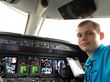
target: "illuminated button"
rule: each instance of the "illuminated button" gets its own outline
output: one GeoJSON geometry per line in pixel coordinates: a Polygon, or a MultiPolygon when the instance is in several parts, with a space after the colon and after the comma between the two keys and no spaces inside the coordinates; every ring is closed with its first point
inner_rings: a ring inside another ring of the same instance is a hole
{"type": "Polygon", "coordinates": [[[51,80],[51,82],[57,82],[55,80],[51,80]]]}
{"type": "Polygon", "coordinates": [[[37,79],[32,79],[31,82],[39,82],[39,80],[37,79]]]}
{"type": "Polygon", "coordinates": [[[36,80],[34,79],[32,79],[31,82],[36,82],[36,80]]]}

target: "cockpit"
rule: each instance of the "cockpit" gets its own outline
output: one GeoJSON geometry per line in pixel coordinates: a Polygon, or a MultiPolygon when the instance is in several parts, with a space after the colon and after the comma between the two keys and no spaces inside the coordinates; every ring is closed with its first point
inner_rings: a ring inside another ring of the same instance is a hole
{"type": "Polygon", "coordinates": [[[87,58],[88,57],[86,53],[81,50],[77,44],[76,31],[77,24],[83,20],[89,19],[92,20],[99,22],[101,24],[102,28],[105,33],[105,40],[102,42],[106,45],[110,42],[108,38],[110,34],[106,29],[108,28],[110,19],[109,4],[110,2],[107,0],[83,0],[85,1],[79,0],[0,0],[0,23],[1,21],[0,28],[0,81],[3,82],[83,82],[84,76],[84,64],[87,58]],[[103,24],[104,20],[106,22],[103,24]]]}

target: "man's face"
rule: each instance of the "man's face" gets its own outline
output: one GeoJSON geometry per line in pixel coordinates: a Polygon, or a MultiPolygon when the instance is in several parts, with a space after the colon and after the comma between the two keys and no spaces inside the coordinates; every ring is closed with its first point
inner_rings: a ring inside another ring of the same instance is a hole
{"type": "Polygon", "coordinates": [[[99,46],[100,42],[100,33],[97,33],[95,29],[94,29],[92,24],[91,23],[87,23],[87,24],[82,25],[84,26],[78,27],[77,32],[78,42],[79,46],[83,51],[90,52],[94,52],[95,49],[99,46]]]}

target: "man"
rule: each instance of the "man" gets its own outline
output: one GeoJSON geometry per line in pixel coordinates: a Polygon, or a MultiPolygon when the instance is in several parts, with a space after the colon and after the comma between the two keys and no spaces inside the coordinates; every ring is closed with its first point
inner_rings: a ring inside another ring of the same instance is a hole
{"type": "Polygon", "coordinates": [[[104,38],[104,34],[105,33],[101,32],[100,27],[101,26],[97,23],[93,21],[89,20],[86,20],[82,22],[78,25],[77,30],[78,43],[80,48],[87,53],[88,57],[88,58],[85,64],[85,71],[84,82],[110,82],[110,46],[103,46],[105,45],[101,44],[101,40],[104,38]]]}

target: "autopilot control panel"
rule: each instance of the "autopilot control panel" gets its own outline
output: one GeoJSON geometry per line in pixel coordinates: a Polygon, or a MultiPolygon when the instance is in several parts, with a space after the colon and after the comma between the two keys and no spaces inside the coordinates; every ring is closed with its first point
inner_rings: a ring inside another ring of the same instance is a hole
{"type": "Polygon", "coordinates": [[[71,58],[79,60],[83,68],[83,65],[87,57],[87,56],[78,46],[65,41],[56,39],[39,37],[23,35],[19,34],[11,33],[6,33],[2,32],[4,33],[0,33],[0,76],[3,78],[4,82],[83,82],[83,76],[79,77],[74,77],[74,76],[66,59],[66,57],[71,57],[71,58]]]}

